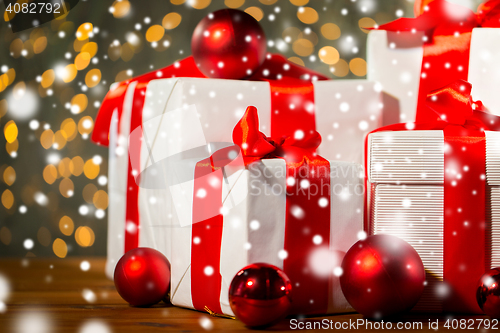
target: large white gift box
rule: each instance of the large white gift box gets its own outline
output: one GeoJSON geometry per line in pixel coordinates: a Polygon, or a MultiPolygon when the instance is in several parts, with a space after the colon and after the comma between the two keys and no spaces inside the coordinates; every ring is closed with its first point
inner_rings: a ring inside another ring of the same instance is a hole
{"type": "MultiPolygon", "coordinates": [[[[215,199],[222,202],[223,218],[221,242],[213,244],[216,248],[215,256],[197,249],[205,242],[211,242],[210,235],[200,235],[200,231],[195,231],[196,223],[204,223],[194,218],[192,212],[203,209],[194,205],[193,196],[198,196],[192,181],[170,187],[176,214],[173,214],[171,242],[171,301],[174,305],[202,310],[206,307],[212,311],[232,315],[228,297],[229,284],[238,271],[251,263],[266,262],[283,269],[289,248],[297,245],[307,258],[308,265],[298,268],[319,276],[320,280],[326,281],[326,285],[302,285],[292,280],[294,291],[294,313],[339,313],[353,311],[341,291],[338,277],[332,274],[335,267],[339,267],[343,255],[357,239],[358,235],[363,229],[363,185],[362,170],[360,164],[345,162],[330,162],[331,175],[328,193],[323,193],[324,197],[330,196],[329,239],[319,241],[317,235],[303,234],[309,245],[299,244],[285,244],[286,228],[293,228],[293,224],[286,221],[287,199],[286,191],[287,185],[285,160],[281,159],[265,159],[253,163],[246,167],[223,171],[222,197],[215,199]],[[218,289],[216,304],[207,295],[206,289],[218,289]],[[206,280],[220,272],[219,285],[213,286],[206,280]],[[203,292],[195,295],[194,287],[203,286],[203,292]],[[314,308],[320,301],[326,305],[320,310],[314,308]],[[193,273],[194,265],[198,265],[197,273],[193,273]],[[218,266],[218,271],[214,273],[213,266],[218,266]],[[322,299],[315,299],[320,293],[322,299]]],[[[308,225],[323,223],[304,213],[304,223],[295,231],[301,234],[308,225]]],[[[183,172],[194,174],[194,162],[189,169],[184,166],[190,163],[181,163],[183,172]]],[[[296,210],[300,215],[301,208],[292,206],[296,210]]],[[[318,200],[318,194],[310,199],[318,200]]],[[[322,209],[318,204],[317,209],[322,209]]]]}
{"type": "MultiPolygon", "coordinates": [[[[371,133],[368,138],[367,167],[369,199],[368,203],[370,234],[386,233],[397,236],[405,240],[416,249],[422,260],[427,273],[426,284],[423,295],[413,310],[423,312],[437,312],[448,311],[481,313],[475,298],[476,284],[482,273],[477,276],[469,270],[471,258],[465,259],[467,252],[476,251],[473,243],[485,243],[479,252],[485,251],[471,259],[480,265],[484,265],[484,270],[500,266],[500,180],[498,171],[500,167],[500,132],[485,131],[485,166],[486,174],[476,175],[478,179],[485,179],[484,193],[474,193],[475,186],[471,188],[472,195],[484,195],[484,207],[473,206],[453,208],[459,215],[472,210],[475,216],[471,221],[467,217],[457,218],[459,225],[445,225],[445,217],[451,208],[445,205],[445,173],[455,178],[457,183],[472,172],[468,164],[462,165],[458,158],[452,159],[451,163],[445,164],[445,150],[450,149],[445,141],[445,136],[442,130],[412,130],[408,131],[384,131],[371,133]],[[446,265],[453,270],[456,262],[462,262],[457,266],[463,279],[457,286],[447,282],[446,265]],[[448,241],[460,246],[460,250],[454,253],[446,252],[448,241]],[[444,302],[449,296],[458,296],[460,301],[450,305],[444,302]],[[485,239],[476,239],[477,228],[485,230],[485,239]],[[452,238],[446,238],[446,229],[452,232],[452,238]],[[455,164],[456,169],[448,168],[455,164]],[[481,214],[485,220],[481,220],[481,214]]],[[[460,191],[454,195],[466,197],[471,194],[460,191]]],[[[461,154],[454,150],[452,154],[461,154]]]]}
{"type": "MultiPolygon", "coordinates": [[[[111,123],[110,136],[109,207],[107,275],[112,277],[116,263],[124,253],[127,235],[138,235],[138,245],[157,249],[172,259],[171,241],[176,211],[171,205],[170,192],[164,182],[158,181],[149,173],[143,174],[145,169],[183,152],[213,142],[231,142],[232,129],[250,104],[258,108],[261,132],[270,135],[271,109],[270,83],[253,81],[191,78],[171,78],[150,81],[142,91],[134,81],[127,88],[120,118],[117,111],[111,123]],[[140,110],[142,119],[141,126],[131,132],[131,123],[135,98],[145,90],[144,107],[140,110]],[[136,195],[131,195],[131,190],[135,183],[127,184],[130,168],[135,176],[138,187],[136,195]],[[127,211],[137,208],[139,221],[135,224],[127,220],[127,211]],[[164,185],[149,186],[156,183],[164,185]]],[[[333,162],[337,160],[362,163],[364,139],[367,133],[383,125],[394,123],[398,121],[398,109],[391,98],[380,90],[380,86],[373,82],[364,80],[345,80],[341,81],[314,81],[314,108],[316,127],[323,139],[318,151],[321,156],[333,162]]]]}
{"type": "MultiPolygon", "coordinates": [[[[401,122],[415,121],[424,50],[423,32],[392,32],[380,30],[374,30],[369,33],[367,43],[367,79],[381,84],[383,91],[399,99],[401,122]]],[[[468,77],[467,81],[472,84],[472,96],[486,104],[492,114],[500,115],[500,95],[496,92],[500,84],[500,64],[497,60],[500,56],[500,28],[474,28],[472,32],[469,58],[468,77]]]]}

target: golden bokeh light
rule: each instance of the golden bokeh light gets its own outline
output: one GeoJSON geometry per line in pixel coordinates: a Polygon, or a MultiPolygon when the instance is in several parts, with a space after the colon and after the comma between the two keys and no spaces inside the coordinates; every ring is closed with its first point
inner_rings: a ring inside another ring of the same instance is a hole
{"type": "Polygon", "coordinates": [[[8,108],[8,103],[6,99],[2,99],[1,101],[0,99],[0,118],[4,116],[7,112],[8,108]]]}
{"type": "Polygon", "coordinates": [[[93,42],[87,42],[81,49],[81,53],[85,52],[89,54],[91,58],[95,56],[97,52],[98,48],[98,47],[97,43],[93,42]]]}
{"type": "Polygon", "coordinates": [[[292,43],[297,40],[300,34],[301,34],[301,30],[295,27],[287,27],[282,33],[282,38],[288,43],[292,43]]]}
{"type": "Polygon", "coordinates": [[[64,216],[60,219],[59,224],[59,229],[63,235],[68,236],[72,235],[72,234],[74,230],[74,224],[73,220],[69,217],[68,216],[64,216]]]}
{"type": "Polygon", "coordinates": [[[127,16],[127,15],[130,11],[131,6],[129,1],[127,0],[118,0],[113,3],[112,8],[112,13],[115,18],[121,18],[127,16]]]}
{"type": "Polygon", "coordinates": [[[81,118],[79,122],[78,123],[78,129],[79,133],[83,135],[85,134],[87,135],[91,133],[93,129],[94,125],[93,119],[89,116],[84,116],[86,117],[81,118]]]}
{"type": "Polygon", "coordinates": [[[4,81],[4,84],[8,86],[9,85],[13,83],[15,79],[16,75],[15,69],[14,68],[10,68],[3,76],[3,80],[7,79],[7,82],[4,81]]]}
{"type": "Polygon", "coordinates": [[[252,6],[253,7],[249,7],[244,10],[247,14],[251,15],[255,20],[259,21],[263,18],[264,14],[262,10],[258,7],[252,6]]]}
{"type": "Polygon", "coordinates": [[[225,0],[224,3],[227,6],[225,7],[234,8],[238,8],[242,6],[245,2],[245,0],[225,0]]]}
{"type": "Polygon", "coordinates": [[[93,27],[92,23],[88,22],[87,22],[80,25],[76,32],[76,36],[78,40],[83,41],[91,37],[93,29],[93,27]]]}
{"type": "Polygon", "coordinates": [[[309,0],[290,0],[291,3],[296,6],[306,6],[304,5],[308,4],[309,0]]]}
{"type": "Polygon", "coordinates": [[[74,114],[78,114],[82,112],[87,108],[88,104],[88,99],[86,95],[84,94],[76,94],[71,100],[71,112],[74,114]]]}
{"type": "Polygon", "coordinates": [[[95,194],[98,190],[96,186],[94,184],[90,183],[86,185],[83,190],[82,193],[84,199],[87,203],[91,204],[93,203],[93,199],[95,194]]]}
{"type": "Polygon", "coordinates": [[[162,23],[163,28],[168,29],[166,30],[171,30],[175,28],[181,23],[182,17],[181,15],[175,12],[171,12],[164,16],[162,23]]]}
{"type": "Polygon", "coordinates": [[[82,40],[75,39],[74,44],[73,42],[73,47],[76,53],[77,52],[81,52],[83,47],[88,43],[88,39],[82,40]]]}
{"type": "Polygon", "coordinates": [[[68,198],[73,196],[74,192],[74,185],[70,178],[63,178],[60,183],[59,186],[59,190],[62,196],[68,198]]]}
{"type": "Polygon", "coordinates": [[[108,49],[108,54],[109,58],[113,61],[120,59],[121,53],[121,45],[113,43],[113,44],[110,45],[108,49]]]}
{"type": "Polygon", "coordinates": [[[188,0],[187,3],[190,6],[195,9],[203,9],[209,6],[211,2],[211,0],[188,0]]]}
{"type": "Polygon", "coordinates": [[[303,23],[308,24],[312,24],[318,21],[319,17],[318,14],[315,9],[314,9],[310,7],[300,7],[297,12],[297,16],[299,20],[303,23]]]}
{"type": "Polygon", "coordinates": [[[54,135],[54,140],[53,147],[58,150],[60,150],[66,146],[67,141],[64,136],[64,135],[61,131],[57,131],[54,135]]]}
{"type": "Polygon", "coordinates": [[[90,227],[86,226],[82,226],[78,228],[77,229],[75,233],[75,239],[78,245],[82,247],[88,247],[92,246],[95,240],[95,236],[93,231],[90,227]]]}
{"type": "Polygon", "coordinates": [[[105,191],[101,190],[99,190],[94,194],[93,199],[93,203],[96,208],[99,209],[105,210],[108,206],[109,202],[108,195],[105,191]]]}
{"type": "Polygon", "coordinates": [[[41,145],[46,149],[47,149],[51,148],[54,142],[54,134],[52,130],[51,129],[47,129],[41,134],[40,141],[41,145]]]}
{"type": "Polygon", "coordinates": [[[132,78],[132,74],[130,70],[121,70],[115,77],[115,82],[119,82],[127,80],[131,78],[132,78]]]}
{"type": "Polygon", "coordinates": [[[100,166],[94,163],[93,160],[94,159],[90,159],[86,161],[83,168],[85,176],[89,179],[95,179],[99,174],[100,170],[100,166]]]}
{"type": "Polygon", "coordinates": [[[54,254],[58,257],[61,258],[65,258],[67,255],[68,249],[67,245],[65,241],[59,238],[56,238],[54,241],[52,246],[54,254]]]}
{"type": "Polygon", "coordinates": [[[278,0],[260,0],[258,1],[265,5],[271,5],[275,4],[278,0]]]}
{"type": "Polygon", "coordinates": [[[51,239],[52,237],[50,231],[45,227],[40,227],[37,233],[37,237],[38,241],[41,245],[46,247],[50,245],[51,243],[51,239]]]}
{"type": "Polygon", "coordinates": [[[55,166],[51,164],[50,164],[46,166],[43,171],[43,177],[46,183],[51,184],[53,184],[56,180],[58,176],[57,170],[55,166]]]}
{"type": "Polygon", "coordinates": [[[70,168],[71,159],[67,157],[64,157],[59,163],[57,168],[60,176],[67,178],[69,178],[72,174],[70,168]]]}
{"type": "Polygon", "coordinates": [[[311,30],[309,29],[305,31],[307,32],[301,32],[298,36],[299,39],[306,39],[310,41],[311,41],[312,44],[315,45],[317,44],[319,40],[317,34],[311,30]]]}
{"type": "Polygon", "coordinates": [[[66,118],[61,124],[60,129],[62,134],[67,141],[71,141],[76,137],[77,133],[77,129],[75,121],[71,118],[66,118]]]}
{"type": "Polygon", "coordinates": [[[16,174],[15,169],[11,166],[9,166],[4,170],[3,175],[3,181],[9,186],[10,186],[15,182],[16,178],[16,174]]]}
{"type": "Polygon", "coordinates": [[[344,59],[340,59],[337,63],[331,66],[330,67],[330,72],[334,74],[335,76],[340,77],[345,77],[349,72],[349,65],[344,59]]]}
{"type": "Polygon", "coordinates": [[[53,83],[55,79],[55,74],[54,70],[50,69],[44,72],[41,77],[41,84],[43,88],[49,88],[53,83]]]}
{"type": "Polygon", "coordinates": [[[123,44],[121,48],[121,52],[120,55],[122,60],[126,62],[130,61],[133,57],[135,53],[134,50],[133,46],[129,43],[128,42],[124,44],[123,44]]]}
{"type": "Polygon", "coordinates": [[[175,5],[180,5],[185,3],[187,1],[185,0],[170,0],[171,3],[175,5]]]}
{"type": "Polygon", "coordinates": [[[357,76],[365,76],[367,72],[367,65],[365,60],[361,58],[355,58],[350,61],[349,66],[350,69],[353,74],[357,76]]]}
{"type": "Polygon", "coordinates": [[[303,57],[311,55],[314,51],[314,46],[312,42],[306,39],[298,39],[293,43],[292,48],[294,52],[298,55],[303,57]]]}
{"type": "Polygon", "coordinates": [[[10,209],[14,204],[14,196],[12,192],[8,189],[3,192],[1,197],[1,201],[3,205],[6,209],[10,209]]]}
{"type": "Polygon", "coordinates": [[[368,33],[371,31],[365,28],[371,28],[377,26],[376,21],[371,18],[367,17],[363,17],[365,18],[361,18],[358,22],[358,25],[361,30],[366,33],[368,33]]]}
{"type": "Polygon", "coordinates": [[[293,56],[295,57],[292,57],[288,58],[288,62],[289,61],[296,64],[301,66],[305,66],[305,64],[303,60],[301,58],[297,57],[293,56]]]}
{"type": "Polygon", "coordinates": [[[4,134],[5,138],[8,143],[12,143],[15,141],[16,141],[18,134],[18,129],[16,124],[13,120],[9,120],[4,127],[4,134]]]}
{"type": "Polygon", "coordinates": [[[47,45],[47,38],[44,36],[40,36],[42,37],[37,38],[34,44],[33,45],[33,50],[35,54],[39,54],[43,52],[45,49],[47,45]]]}
{"type": "Polygon", "coordinates": [[[333,47],[329,46],[325,46],[319,50],[318,55],[321,61],[329,65],[333,65],[339,61],[340,57],[338,50],[333,47]]]}
{"type": "Polygon", "coordinates": [[[160,40],[163,36],[165,33],[165,29],[160,25],[154,25],[150,27],[149,27],[146,33],[145,37],[148,42],[156,42],[160,40]]]}
{"type": "Polygon", "coordinates": [[[6,145],[6,150],[9,155],[12,155],[13,152],[17,152],[19,147],[19,143],[18,140],[15,140],[15,141],[11,143],[7,142],[6,145]]]}
{"type": "Polygon", "coordinates": [[[13,40],[10,45],[10,52],[12,56],[12,57],[17,58],[21,56],[21,53],[24,47],[24,45],[23,41],[19,38],[18,38],[14,40],[13,40]]]}
{"type": "Polygon", "coordinates": [[[71,172],[74,176],[80,176],[83,172],[84,163],[83,159],[79,156],[77,156],[72,159],[71,160],[69,167],[69,168],[71,172]]]}
{"type": "Polygon", "coordinates": [[[77,74],[77,69],[75,65],[73,64],[68,64],[70,65],[65,66],[65,68],[61,70],[60,75],[63,81],[66,83],[70,82],[74,80],[77,74]]]}
{"type": "Polygon", "coordinates": [[[82,70],[88,67],[89,63],[90,65],[91,58],[90,54],[87,52],[82,52],[76,56],[74,63],[77,70],[82,70]]]}
{"type": "Polygon", "coordinates": [[[99,83],[101,79],[101,71],[98,69],[96,68],[91,70],[86,74],[85,81],[86,85],[90,88],[94,87],[99,84],[99,83]]]}
{"type": "Polygon", "coordinates": [[[332,23],[327,23],[322,25],[321,29],[321,33],[323,37],[329,40],[334,40],[338,39],[341,35],[341,31],[340,29],[336,24],[332,23]]]}
{"type": "Polygon", "coordinates": [[[4,245],[8,245],[10,244],[12,239],[12,235],[10,231],[7,227],[6,228],[5,226],[0,229],[0,240],[4,245]]]}

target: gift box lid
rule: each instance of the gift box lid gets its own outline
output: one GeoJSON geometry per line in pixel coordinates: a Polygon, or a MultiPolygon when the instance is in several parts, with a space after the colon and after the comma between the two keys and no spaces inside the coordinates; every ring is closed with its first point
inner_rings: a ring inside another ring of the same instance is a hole
{"type": "MultiPolygon", "coordinates": [[[[388,131],[371,133],[368,138],[367,164],[368,172],[368,179],[370,183],[400,184],[444,184],[444,154],[445,146],[443,130],[418,130],[416,131],[388,131]]],[[[486,177],[488,185],[500,185],[500,132],[485,131],[486,143],[486,177]]]]}

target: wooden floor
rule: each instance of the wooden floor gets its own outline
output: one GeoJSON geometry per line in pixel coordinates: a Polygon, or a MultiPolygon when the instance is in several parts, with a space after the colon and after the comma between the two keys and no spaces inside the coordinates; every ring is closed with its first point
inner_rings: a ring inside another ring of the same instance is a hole
{"type": "MultiPolygon", "coordinates": [[[[151,308],[136,308],[128,306],[116,292],[112,281],[108,280],[104,274],[105,260],[100,258],[86,259],[72,258],[74,259],[22,259],[0,260],[0,274],[10,281],[11,292],[3,313],[0,306],[0,332],[33,333],[72,332],[83,333],[166,332],[224,331],[231,332],[248,330],[243,324],[236,320],[210,317],[208,314],[161,304],[151,308]],[[91,268],[87,271],[82,271],[79,264],[84,260],[89,261],[91,268]]],[[[438,317],[430,315],[406,315],[399,320],[416,325],[422,322],[422,328],[400,330],[407,332],[416,331],[421,332],[434,331],[428,327],[429,321],[439,321],[439,331],[453,331],[442,327],[449,317],[438,317]]],[[[363,317],[357,314],[331,316],[303,319],[303,325],[312,325],[325,319],[334,326],[343,323],[355,322],[363,317]]],[[[268,329],[274,331],[291,330],[289,318],[268,329]]],[[[380,332],[381,330],[362,325],[355,331],[365,331],[380,332]]],[[[455,317],[457,319],[482,319],[486,316],[466,317],[455,317]]],[[[398,331],[394,321],[392,331],[398,331]]],[[[350,329],[339,329],[344,332],[350,329]]],[[[368,324],[376,325],[375,321],[368,324]]]]}

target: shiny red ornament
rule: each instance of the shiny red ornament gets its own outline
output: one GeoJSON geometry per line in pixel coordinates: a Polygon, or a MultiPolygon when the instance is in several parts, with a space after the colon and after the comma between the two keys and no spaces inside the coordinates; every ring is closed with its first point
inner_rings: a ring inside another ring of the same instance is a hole
{"type": "Polygon", "coordinates": [[[477,290],[476,297],[478,304],[484,313],[492,318],[500,319],[500,268],[494,268],[483,275],[479,281],[477,290]]]}
{"type": "Polygon", "coordinates": [[[378,319],[398,314],[409,310],[417,303],[424,289],[425,275],[424,267],[420,257],[413,247],[400,238],[390,235],[379,234],[367,238],[356,243],[349,249],[344,258],[341,266],[343,271],[340,280],[342,290],[347,300],[356,311],[369,318],[378,319]]]}
{"type": "Polygon", "coordinates": [[[168,299],[167,295],[169,291],[170,279],[170,264],[166,257],[158,251],[150,248],[136,248],[124,254],[117,264],[114,273],[114,280],[116,289],[122,298],[133,306],[144,306],[153,305],[160,302],[161,300],[168,299]]]}
{"type": "Polygon", "coordinates": [[[285,317],[290,309],[291,303],[291,282],[285,273],[275,266],[263,263],[256,263],[247,266],[238,272],[231,282],[229,290],[229,300],[231,308],[236,317],[249,327],[261,327],[273,325],[285,317]]]}
{"type": "Polygon", "coordinates": [[[233,9],[222,9],[209,14],[199,22],[193,33],[191,44],[192,53],[195,61],[201,72],[208,77],[214,78],[235,79],[240,79],[251,75],[264,62],[266,51],[266,40],[264,32],[258,22],[250,15],[242,11],[233,9]]]}

